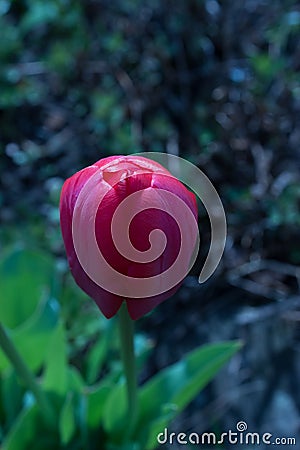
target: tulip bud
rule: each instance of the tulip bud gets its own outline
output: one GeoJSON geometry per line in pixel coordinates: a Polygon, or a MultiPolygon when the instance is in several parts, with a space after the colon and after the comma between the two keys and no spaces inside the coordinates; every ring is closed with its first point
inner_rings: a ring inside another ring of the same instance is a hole
{"type": "Polygon", "coordinates": [[[129,156],[114,156],[102,159],[90,166],[76,173],[65,182],[62,190],[60,204],[61,229],[71,271],[77,283],[89,296],[93,298],[104,315],[109,318],[115,315],[124,300],[126,301],[129,314],[134,321],[175,293],[194,262],[198,240],[197,205],[195,196],[163,166],[145,157],[131,155],[129,156]]]}

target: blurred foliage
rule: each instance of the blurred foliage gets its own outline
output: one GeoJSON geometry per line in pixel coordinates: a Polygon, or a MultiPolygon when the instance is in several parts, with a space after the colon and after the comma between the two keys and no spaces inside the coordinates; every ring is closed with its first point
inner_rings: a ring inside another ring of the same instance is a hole
{"type": "MultiPolygon", "coordinates": [[[[299,190],[290,186],[299,184],[299,117],[300,103],[299,58],[300,12],[298,2],[291,0],[259,1],[247,0],[243,1],[191,0],[185,2],[122,0],[111,2],[104,0],[0,0],[1,43],[0,48],[0,118],[1,122],[0,153],[1,188],[0,192],[1,220],[8,225],[1,240],[11,240],[9,226],[18,220],[30,239],[41,241],[45,247],[57,254],[63,252],[58,227],[57,201],[63,180],[77,170],[104,156],[142,151],[166,151],[184,156],[200,166],[214,181],[226,206],[231,235],[242,257],[252,251],[255,230],[259,227],[265,241],[270,241],[275,233],[284,232],[287,225],[297,235],[299,219],[299,190]],[[240,230],[247,235],[250,239],[243,239],[240,230]]],[[[285,249],[284,258],[294,263],[300,262],[285,249]]],[[[264,256],[283,258],[283,254],[280,250],[264,256]]]]}
{"type": "MultiPolygon", "coordinates": [[[[1,295],[0,308],[1,322],[7,329],[14,344],[29,368],[40,377],[42,387],[55,411],[55,423],[48,423],[44,417],[44,411],[38,407],[33,396],[17,375],[4,353],[0,349],[0,442],[5,450],[25,450],[32,447],[37,450],[62,448],[77,449],[153,449],[157,447],[156,434],[160,426],[166,426],[195,397],[239,347],[238,343],[226,343],[209,345],[195,350],[177,363],[162,371],[142,386],[139,392],[140,408],[137,424],[130,441],[126,440],[128,423],[127,418],[126,393],[121,364],[118,357],[119,347],[114,319],[109,321],[100,315],[92,301],[83,300],[66,278],[66,283],[59,283],[62,275],[46,256],[37,251],[15,248],[8,252],[0,261],[0,277],[3,288],[1,295]]],[[[151,348],[151,342],[139,334],[135,340],[138,371],[142,368],[151,348]]]]}

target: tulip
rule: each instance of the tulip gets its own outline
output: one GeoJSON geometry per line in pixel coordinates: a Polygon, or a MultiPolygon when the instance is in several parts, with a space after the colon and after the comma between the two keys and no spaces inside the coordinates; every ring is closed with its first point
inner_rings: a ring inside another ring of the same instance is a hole
{"type": "Polygon", "coordinates": [[[145,157],[132,155],[128,156],[113,156],[102,159],[71,176],[63,185],[60,202],[61,229],[71,271],[76,282],[96,303],[104,315],[109,318],[115,315],[125,300],[130,318],[136,320],[175,293],[189,269],[198,239],[197,214],[197,205],[195,196],[163,166],[145,157]]]}

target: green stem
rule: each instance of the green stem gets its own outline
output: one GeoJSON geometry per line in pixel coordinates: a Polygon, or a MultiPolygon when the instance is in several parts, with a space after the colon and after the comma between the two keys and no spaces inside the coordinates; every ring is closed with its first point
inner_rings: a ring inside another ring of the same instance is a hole
{"type": "Polygon", "coordinates": [[[137,383],[137,378],[135,357],[134,348],[134,329],[133,322],[128,313],[126,302],[123,302],[119,312],[120,336],[121,354],[126,381],[127,393],[128,420],[127,425],[127,437],[129,438],[133,430],[136,423],[138,410],[137,383]]]}
{"type": "Polygon", "coordinates": [[[0,321],[0,347],[11,363],[20,377],[24,382],[28,388],[33,394],[45,418],[51,423],[56,419],[53,412],[44,393],[36,381],[33,375],[17,350],[14,344],[8,335],[4,327],[0,321]]]}

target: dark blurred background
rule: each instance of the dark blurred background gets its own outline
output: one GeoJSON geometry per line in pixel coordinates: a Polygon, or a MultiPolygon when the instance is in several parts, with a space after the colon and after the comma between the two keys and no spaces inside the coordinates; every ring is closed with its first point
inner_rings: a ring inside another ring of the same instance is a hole
{"type": "MultiPolygon", "coordinates": [[[[216,274],[204,285],[197,284],[200,261],[177,295],[138,323],[138,328],[153,339],[156,349],[141,376],[141,382],[161,368],[177,360],[187,351],[203,343],[238,338],[244,341],[243,349],[173,425],[174,431],[234,430],[239,419],[246,421],[250,430],[300,438],[300,298],[299,294],[300,228],[300,145],[300,5],[294,0],[189,0],[185,1],[131,0],[0,0],[0,167],[1,175],[0,206],[0,251],[19,241],[49,253],[63,266],[65,257],[59,226],[58,202],[61,187],[65,179],[76,171],[105,156],[146,151],[168,152],[182,156],[198,166],[211,178],[223,201],[228,221],[228,236],[225,254],[216,274]]],[[[199,219],[203,256],[208,248],[211,230],[205,212],[201,210],[199,219]]]]}

